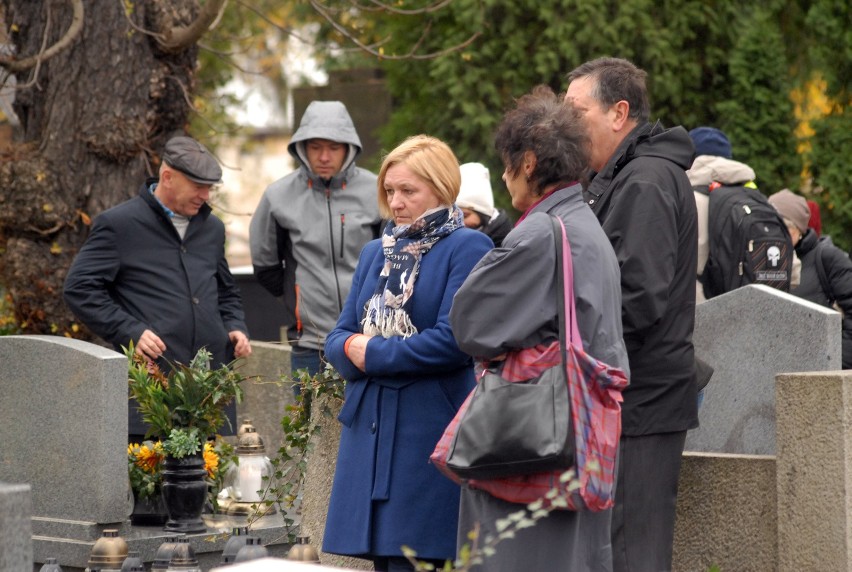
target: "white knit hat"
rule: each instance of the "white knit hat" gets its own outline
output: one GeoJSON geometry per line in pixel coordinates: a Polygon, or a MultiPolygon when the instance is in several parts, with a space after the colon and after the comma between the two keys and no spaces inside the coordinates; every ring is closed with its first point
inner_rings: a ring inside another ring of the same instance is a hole
{"type": "Polygon", "coordinates": [[[482,163],[465,163],[460,166],[461,176],[461,188],[455,203],[461,208],[469,208],[492,219],[497,213],[495,210],[489,171],[482,163]]]}

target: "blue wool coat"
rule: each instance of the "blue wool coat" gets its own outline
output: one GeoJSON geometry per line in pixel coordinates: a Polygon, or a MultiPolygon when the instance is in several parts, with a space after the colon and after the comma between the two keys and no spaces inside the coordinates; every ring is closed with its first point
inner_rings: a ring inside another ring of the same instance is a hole
{"type": "Polygon", "coordinates": [[[420,558],[454,558],[460,489],[429,463],[429,455],[474,384],[472,359],[457,348],[448,319],[454,295],[473,267],[492,246],[490,238],[476,231],[462,228],[439,240],[423,257],[411,301],[410,316],[419,333],[410,337],[372,338],[366,348],[366,373],[357,369],[344,353],[344,343],[351,334],[358,333],[366,301],[373,295],[384,260],[380,239],[367,244],[361,254],[349,295],[335,329],[328,335],[325,347],[327,359],[347,381],[345,400],[339,419],[343,426],[323,545],[324,552],[360,556],[400,556],[403,544],[412,547],[420,558]]]}

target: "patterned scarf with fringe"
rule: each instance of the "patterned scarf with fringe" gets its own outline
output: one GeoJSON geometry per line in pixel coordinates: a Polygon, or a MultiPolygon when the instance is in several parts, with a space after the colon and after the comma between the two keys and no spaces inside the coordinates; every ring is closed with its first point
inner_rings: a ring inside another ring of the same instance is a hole
{"type": "Polygon", "coordinates": [[[363,334],[378,335],[387,338],[394,336],[410,337],[418,332],[411,320],[407,307],[414,291],[414,285],[419,273],[421,259],[437,241],[464,226],[462,211],[454,206],[428,210],[411,224],[395,226],[391,220],[383,231],[382,244],[385,261],[375,292],[366,305],[364,317],[361,323],[363,334]]]}

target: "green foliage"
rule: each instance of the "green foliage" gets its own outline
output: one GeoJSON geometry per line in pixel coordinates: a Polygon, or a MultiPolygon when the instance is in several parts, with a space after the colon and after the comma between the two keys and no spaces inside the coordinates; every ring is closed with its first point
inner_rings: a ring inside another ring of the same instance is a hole
{"type": "Polygon", "coordinates": [[[140,499],[150,498],[160,494],[162,483],[162,464],[164,456],[164,451],[160,442],[146,441],[140,444],[128,444],[128,467],[130,484],[132,489],[140,499]]]}
{"type": "Polygon", "coordinates": [[[849,2],[835,0],[812,0],[806,4],[807,10],[804,29],[807,40],[806,46],[809,59],[802,68],[819,69],[829,84],[829,94],[839,100],[848,104],[852,82],[852,28],[849,17],[849,2]]]}
{"type": "Polygon", "coordinates": [[[191,428],[173,428],[168,437],[164,442],[164,451],[172,457],[179,458],[196,454],[201,450],[201,438],[197,428],[193,427],[191,428]]]}
{"type": "Polygon", "coordinates": [[[0,288],[0,335],[14,335],[20,333],[20,329],[14,315],[14,306],[11,297],[4,289],[0,288]]]}
{"type": "Polygon", "coordinates": [[[208,473],[207,479],[208,487],[208,501],[214,513],[220,513],[219,497],[219,493],[224,487],[224,479],[230,468],[238,462],[234,447],[222,438],[217,438],[214,445],[209,442],[205,443],[204,452],[205,468],[208,473]]]}
{"type": "MultiPolygon", "coordinates": [[[[329,364],[325,364],[324,368],[313,377],[309,376],[306,370],[298,370],[292,378],[284,377],[280,383],[289,389],[294,384],[298,384],[300,388],[295,404],[287,406],[286,411],[281,423],[285,442],[271,461],[274,471],[272,478],[265,479],[265,487],[261,497],[263,501],[255,509],[255,514],[250,517],[249,525],[267,512],[267,507],[278,506],[282,514],[286,514],[285,510],[293,506],[304,483],[308,456],[313,447],[312,438],[319,433],[319,427],[315,420],[317,414],[326,417],[331,415],[331,403],[342,402],[345,382],[336,370],[329,364]],[[311,412],[319,402],[321,410],[311,412]]],[[[285,517],[285,525],[289,527],[293,525],[293,521],[285,517]]],[[[295,541],[295,535],[291,532],[289,536],[291,542],[295,541]]]]}
{"type": "Polygon", "coordinates": [[[751,166],[756,171],[758,187],[767,195],[786,187],[796,188],[802,165],[796,150],[794,106],[790,96],[793,86],[789,77],[784,56],[784,43],[776,19],[767,11],[756,9],[753,15],[745,22],[741,33],[730,54],[729,81],[732,88],[730,99],[719,102],[716,106],[720,120],[718,125],[728,136],[732,143],[734,158],[751,166]]]}
{"type": "Polygon", "coordinates": [[[852,170],[849,166],[849,160],[852,155],[852,113],[847,105],[845,108],[814,123],[815,134],[812,140],[812,148],[808,158],[813,176],[816,193],[813,198],[820,204],[823,233],[831,235],[834,243],[847,252],[852,248],[852,184],[852,170]]]}
{"type": "Polygon", "coordinates": [[[233,369],[233,363],[211,370],[209,364],[211,355],[205,348],[201,348],[188,366],[180,363],[169,363],[171,370],[166,376],[157,366],[136,353],[132,342],[129,347],[124,349],[129,361],[129,382],[131,395],[137,401],[143,420],[151,426],[146,437],[154,435],[162,438],[165,451],[178,458],[199,452],[204,439],[214,434],[226,423],[230,423],[224,411],[225,406],[235,400],[240,403],[244,392],[240,385],[245,378],[233,369]]]}
{"type": "Polygon", "coordinates": [[[443,139],[451,145],[461,162],[481,161],[491,168],[497,203],[505,208],[510,202],[495,178],[503,169],[492,148],[493,129],[513,100],[538,84],[548,84],[557,91],[566,89],[565,74],[581,63],[603,55],[626,57],[647,71],[653,118],[689,129],[702,125],[718,126],[731,137],[736,158],[754,167],[759,185],[767,194],[786,186],[797,189],[801,165],[793,133],[795,126],[790,90],[819,68],[830,81],[830,95],[846,103],[852,65],[848,11],[842,3],[820,0],[805,4],[783,0],[748,6],[733,0],[684,0],[607,2],[603,0],[521,0],[510,3],[493,0],[455,0],[445,9],[420,20],[390,19],[377,29],[379,35],[390,37],[385,51],[399,54],[418,39],[422,27],[430,23],[432,32],[425,47],[431,50],[458,40],[475,29],[483,33],[468,49],[432,60],[387,61],[382,63],[395,104],[394,116],[381,134],[385,148],[390,148],[409,135],[425,132],[443,139]]]}

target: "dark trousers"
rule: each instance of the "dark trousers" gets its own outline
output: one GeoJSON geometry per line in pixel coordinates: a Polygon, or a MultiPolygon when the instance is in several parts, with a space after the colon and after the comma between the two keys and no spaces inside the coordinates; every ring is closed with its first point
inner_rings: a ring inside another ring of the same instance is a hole
{"type": "Polygon", "coordinates": [[[671,568],[678,480],[686,435],[684,431],[680,432],[631,437],[622,435],[619,450],[619,461],[615,505],[612,515],[613,572],[669,572],[671,568]]]}

